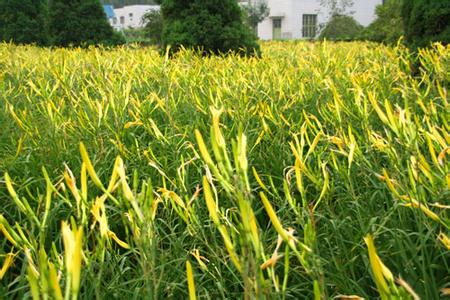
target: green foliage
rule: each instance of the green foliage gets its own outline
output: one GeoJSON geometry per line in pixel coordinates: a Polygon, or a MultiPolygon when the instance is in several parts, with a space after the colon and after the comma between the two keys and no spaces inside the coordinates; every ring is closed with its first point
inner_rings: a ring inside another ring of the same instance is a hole
{"type": "Polygon", "coordinates": [[[52,44],[58,46],[84,46],[100,44],[107,45],[116,45],[124,42],[123,36],[115,32],[108,22],[105,15],[103,8],[98,0],[75,0],[71,1],[61,0],[51,0],[49,4],[49,28],[52,39],[52,44]]]}
{"type": "Polygon", "coordinates": [[[250,27],[256,30],[258,24],[264,20],[265,18],[269,16],[270,12],[269,6],[268,5],[266,1],[258,1],[255,3],[249,1],[248,5],[244,6],[243,8],[246,13],[247,21],[250,27]]]}
{"type": "Polygon", "coordinates": [[[10,41],[21,44],[26,44],[35,43],[39,45],[45,45],[48,41],[48,34],[46,26],[46,0],[0,0],[0,40],[6,41],[10,41]]]}
{"type": "Polygon", "coordinates": [[[376,11],[377,19],[370,24],[364,31],[363,37],[368,40],[379,42],[388,43],[396,43],[401,37],[404,33],[403,22],[401,15],[402,5],[402,0],[386,0],[384,4],[376,6],[376,11]]]}
{"type": "Polygon", "coordinates": [[[213,54],[233,52],[243,54],[252,55],[259,52],[259,46],[256,41],[256,37],[243,22],[243,16],[242,11],[236,0],[195,0],[191,1],[181,0],[164,0],[161,7],[164,20],[164,26],[162,38],[162,45],[164,48],[170,45],[172,52],[177,52],[183,47],[190,48],[194,48],[206,54],[213,54]]]}
{"type": "Polygon", "coordinates": [[[137,43],[142,45],[151,44],[151,41],[147,36],[144,28],[132,28],[130,29],[124,29],[122,32],[124,36],[127,43],[137,43]]]}
{"type": "Polygon", "coordinates": [[[144,29],[145,33],[145,36],[150,39],[151,43],[158,45],[162,44],[161,43],[163,28],[163,19],[162,14],[160,10],[152,10],[148,12],[143,16],[143,22],[146,24],[144,29]]]}
{"type": "Polygon", "coordinates": [[[450,234],[449,212],[450,186],[448,92],[441,82],[450,76],[450,48],[436,45],[417,54],[424,63],[418,79],[412,77],[406,61],[411,52],[401,45],[390,47],[373,43],[262,42],[264,55],[260,60],[231,55],[205,58],[185,50],[169,61],[153,49],[53,49],[0,44],[0,209],[0,299],[31,299],[30,286],[44,299],[55,299],[53,287],[70,288],[71,255],[62,222],[70,223],[73,232],[83,229],[79,299],[188,299],[185,259],[191,261],[198,299],[336,299],[355,294],[367,299],[407,299],[397,282],[407,283],[423,299],[439,299],[450,280],[450,243],[443,243],[450,234]],[[88,153],[83,156],[78,146],[82,140],[88,153]],[[231,261],[233,252],[241,270],[231,261]],[[5,264],[7,256],[13,259],[13,264],[5,264]],[[228,250],[223,239],[228,234],[228,250]],[[113,163],[118,155],[123,161],[113,163]]]}
{"type": "Polygon", "coordinates": [[[344,15],[334,15],[322,31],[318,39],[341,40],[353,40],[359,38],[362,32],[364,27],[356,21],[353,17],[344,15]]]}
{"type": "Polygon", "coordinates": [[[414,1],[403,1],[402,14],[405,30],[405,37],[407,44],[414,49],[420,47],[425,47],[430,45],[430,43],[439,41],[445,44],[450,43],[450,0],[416,0],[414,1]]]}

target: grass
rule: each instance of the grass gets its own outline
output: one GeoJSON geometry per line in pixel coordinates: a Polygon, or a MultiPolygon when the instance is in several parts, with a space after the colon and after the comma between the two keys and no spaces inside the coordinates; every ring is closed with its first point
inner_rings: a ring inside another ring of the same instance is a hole
{"type": "Polygon", "coordinates": [[[450,80],[450,48],[439,45],[419,53],[423,68],[419,77],[411,77],[409,51],[401,46],[389,47],[368,43],[340,43],[275,42],[263,44],[264,58],[218,57],[201,58],[188,50],[170,60],[149,49],[121,48],[110,51],[99,49],[48,49],[0,44],[0,183],[0,228],[4,237],[0,242],[0,293],[3,298],[63,299],[119,298],[130,299],[187,298],[194,299],[239,298],[323,299],[353,295],[370,299],[439,299],[449,292],[450,273],[449,210],[450,200],[450,149],[448,87],[450,80]]]}

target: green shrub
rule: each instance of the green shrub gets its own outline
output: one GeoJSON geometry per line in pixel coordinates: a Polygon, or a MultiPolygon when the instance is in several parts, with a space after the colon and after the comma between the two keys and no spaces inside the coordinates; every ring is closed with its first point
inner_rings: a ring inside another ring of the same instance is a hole
{"type": "Polygon", "coordinates": [[[364,27],[356,21],[353,17],[344,15],[334,15],[322,31],[318,39],[341,40],[354,40],[360,37],[364,27]]]}
{"type": "Polygon", "coordinates": [[[151,10],[144,15],[143,20],[146,24],[144,30],[144,36],[150,40],[152,44],[155,44],[160,45],[161,43],[163,27],[163,18],[160,10],[151,10]]]}
{"type": "Polygon", "coordinates": [[[256,41],[256,36],[251,31],[243,22],[243,14],[236,0],[195,0],[191,1],[179,0],[166,0],[162,2],[161,8],[164,19],[164,27],[162,37],[162,45],[164,48],[170,45],[172,53],[178,51],[182,46],[188,48],[194,48],[201,51],[205,54],[213,54],[233,52],[252,55],[259,52],[259,46],[256,41]]]}
{"type": "Polygon", "coordinates": [[[378,5],[376,8],[376,13],[377,17],[364,31],[363,37],[368,40],[379,42],[388,43],[396,43],[401,37],[404,33],[403,23],[401,15],[402,0],[388,0],[382,5],[378,5]]]}
{"type": "Polygon", "coordinates": [[[124,43],[124,37],[119,33],[115,32],[108,22],[99,0],[75,0],[71,1],[61,0],[51,0],[49,4],[49,27],[52,38],[52,44],[58,46],[84,46],[100,44],[110,46],[124,43]]]}
{"type": "Polygon", "coordinates": [[[405,38],[408,45],[412,48],[425,47],[430,45],[430,43],[439,41],[445,44],[450,43],[450,0],[416,0],[414,1],[403,1],[402,11],[402,15],[405,28],[405,38]]]}
{"type": "Polygon", "coordinates": [[[46,17],[46,1],[40,0],[0,0],[0,40],[7,41],[11,41],[16,43],[25,44],[35,43],[39,45],[45,45],[48,41],[48,36],[45,23],[46,17]]]}

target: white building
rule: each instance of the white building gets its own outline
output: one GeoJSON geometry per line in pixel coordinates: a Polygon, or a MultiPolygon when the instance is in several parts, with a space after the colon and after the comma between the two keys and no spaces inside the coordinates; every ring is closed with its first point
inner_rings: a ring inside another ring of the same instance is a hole
{"type": "Polygon", "coordinates": [[[116,30],[120,30],[123,28],[118,24],[117,19],[114,11],[114,7],[111,5],[103,5],[103,8],[108,21],[112,27],[116,30]]]}
{"type": "MultiPolygon", "coordinates": [[[[321,27],[329,21],[330,13],[327,8],[321,6],[320,0],[266,0],[271,12],[268,17],[258,25],[258,37],[263,40],[278,39],[309,39],[317,36],[321,27]]],[[[383,2],[383,0],[354,0],[354,5],[347,10],[353,14],[351,14],[361,25],[366,26],[370,24],[376,17],[375,12],[375,7],[383,2]]],[[[252,1],[265,1],[263,0],[249,0],[252,1]]]]}
{"type": "Polygon", "coordinates": [[[114,9],[115,17],[112,23],[114,27],[118,26],[122,29],[130,29],[141,28],[145,25],[142,21],[142,18],[146,12],[153,10],[159,10],[161,6],[157,5],[131,5],[129,6],[125,6],[121,8],[114,9]]]}

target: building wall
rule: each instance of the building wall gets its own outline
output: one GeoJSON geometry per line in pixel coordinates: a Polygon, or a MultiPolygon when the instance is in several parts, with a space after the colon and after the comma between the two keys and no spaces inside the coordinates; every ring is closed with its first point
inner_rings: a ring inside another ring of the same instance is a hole
{"type": "MultiPolygon", "coordinates": [[[[299,39],[303,38],[303,20],[302,18],[304,14],[317,14],[317,25],[324,25],[328,21],[329,15],[329,11],[320,5],[320,0],[267,0],[271,15],[258,25],[258,35],[260,39],[267,40],[273,39],[273,18],[281,18],[281,34],[283,39],[299,39]]],[[[354,5],[348,10],[354,12],[352,16],[360,23],[365,26],[371,23],[375,18],[375,7],[383,2],[380,0],[354,0],[354,5]]]]}
{"type": "Polygon", "coordinates": [[[109,16],[108,21],[113,28],[117,31],[121,31],[123,28],[117,20],[117,18],[115,15],[114,17],[110,17],[109,16]]]}
{"type": "Polygon", "coordinates": [[[114,10],[116,17],[117,18],[113,21],[113,25],[116,29],[116,25],[117,26],[123,29],[134,28],[142,28],[145,24],[142,23],[142,18],[147,11],[152,10],[158,10],[161,8],[157,5],[131,5],[120,8],[114,10]]]}

